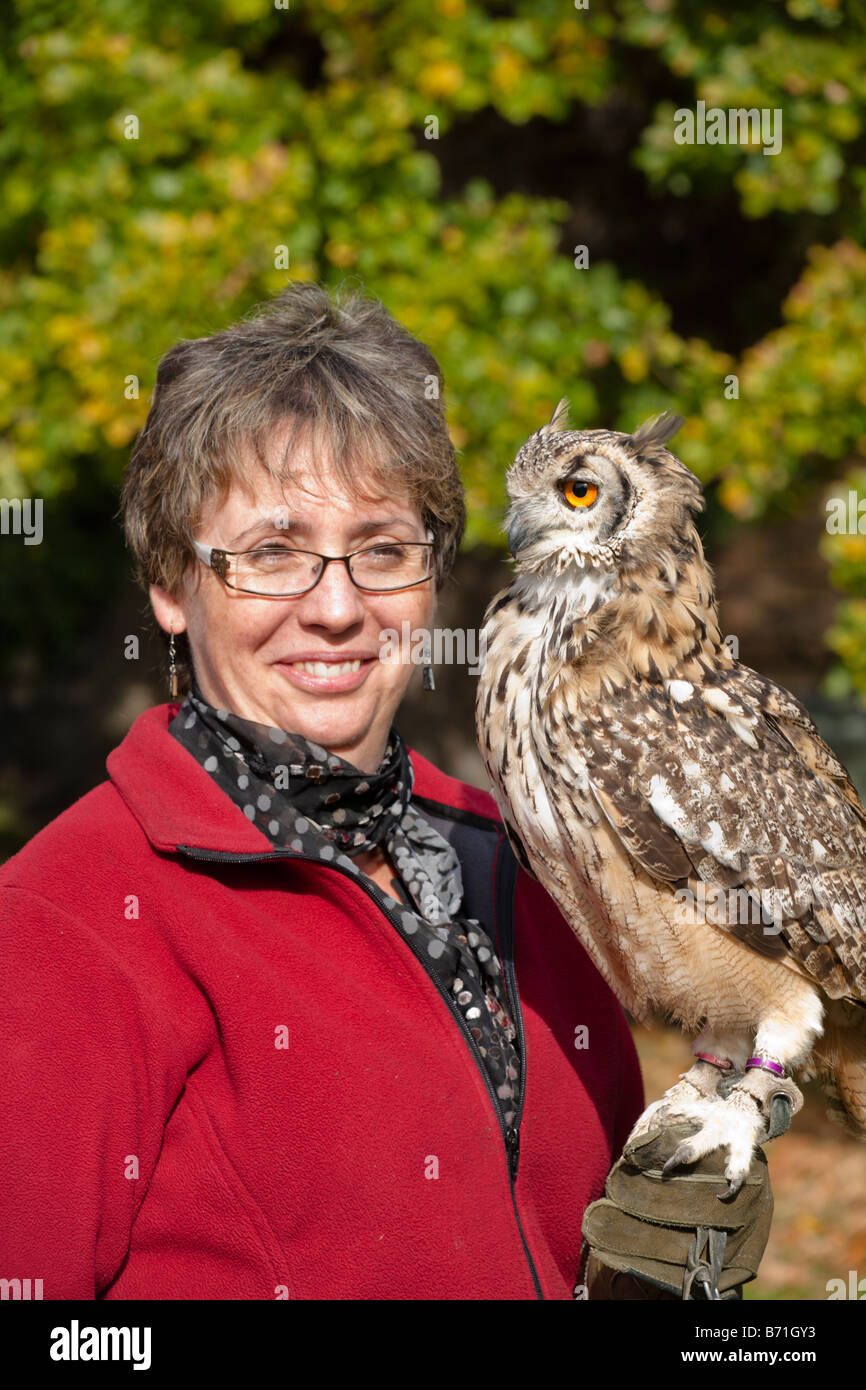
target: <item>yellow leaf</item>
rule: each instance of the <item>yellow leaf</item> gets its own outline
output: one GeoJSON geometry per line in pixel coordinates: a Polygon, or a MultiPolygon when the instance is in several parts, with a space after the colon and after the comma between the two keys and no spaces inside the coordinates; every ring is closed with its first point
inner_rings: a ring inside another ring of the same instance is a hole
{"type": "Polygon", "coordinates": [[[77,341],[77,345],[79,356],[86,361],[97,361],[102,354],[102,344],[100,339],[93,333],[84,333],[77,341]]]}
{"type": "Polygon", "coordinates": [[[726,478],[721,483],[718,490],[719,500],[725,509],[737,516],[747,516],[751,508],[751,498],[748,488],[739,478],[726,478]]]}
{"type": "Polygon", "coordinates": [[[348,244],[334,241],[328,241],[325,246],[325,253],[334,264],[342,268],[354,264],[358,257],[358,251],[348,244]]]}
{"type": "Polygon", "coordinates": [[[646,378],[648,365],[646,355],[643,349],[637,346],[633,346],[624,350],[620,357],[620,367],[627,380],[631,382],[638,382],[646,378]]]}
{"type": "Polygon", "coordinates": [[[446,60],[431,63],[427,68],[423,69],[419,77],[419,88],[427,95],[437,97],[444,97],[452,95],[460,86],[463,78],[463,72],[457,64],[446,60]]]}
{"type": "Polygon", "coordinates": [[[139,423],[134,417],[122,416],[109,421],[103,428],[103,434],[107,442],[113,447],[121,448],[129,443],[139,428],[139,423]]]}
{"type": "Polygon", "coordinates": [[[519,56],[512,49],[500,48],[497,52],[491,75],[491,81],[493,86],[505,93],[513,91],[520,82],[524,74],[525,66],[519,56]]]}

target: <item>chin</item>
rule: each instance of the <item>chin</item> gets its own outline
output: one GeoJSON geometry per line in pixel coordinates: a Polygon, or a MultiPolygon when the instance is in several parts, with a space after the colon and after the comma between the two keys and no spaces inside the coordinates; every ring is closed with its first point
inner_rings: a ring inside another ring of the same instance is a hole
{"type": "Polygon", "coordinates": [[[329,709],[303,710],[294,705],[281,711],[277,727],[297,734],[330,750],[339,746],[346,747],[354,746],[369,736],[374,720],[375,710],[341,709],[335,706],[329,709]]]}

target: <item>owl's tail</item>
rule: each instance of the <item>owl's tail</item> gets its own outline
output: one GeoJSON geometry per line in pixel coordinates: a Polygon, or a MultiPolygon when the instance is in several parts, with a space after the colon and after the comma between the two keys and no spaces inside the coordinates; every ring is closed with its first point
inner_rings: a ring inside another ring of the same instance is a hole
{"type": "Polygon", "coordinates": [[[866,1066],[853,1067],[840,1068],[833,1076],[821,1077],[821,1085],[827,1100],[827,1117],[839,1125],[852,1137],[866,1141],[866,1066]]]}
{"type": "Polygon", "coordinates": [[[866,1010],[861,1006],[835,1001],[828,1012],[824,1035],[816,1050],[822,1088],[828,1101],[828,1117],[857,1139],[866,1140],[866,1010]]]}

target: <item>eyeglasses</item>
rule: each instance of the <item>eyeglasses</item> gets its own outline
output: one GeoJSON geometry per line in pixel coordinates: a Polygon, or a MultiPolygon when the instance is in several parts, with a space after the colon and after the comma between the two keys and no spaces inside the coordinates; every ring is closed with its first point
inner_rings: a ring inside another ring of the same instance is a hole
{"type": "Polygon", "coordinates": [[[231,552],[193,542],[198,557],[217,574],[229,588],[262,597],[296,597],[308,592],[316,586],[330,562],[344,562],[354,587],[367,592],[391,592],[414,586],[430,579],[433,573],[433,549],[432,532],[427,530],[427,542],[390,542],[362,549],[343,556],[331,556],[296,549],[273,542],[247,551],[231,552]]]}

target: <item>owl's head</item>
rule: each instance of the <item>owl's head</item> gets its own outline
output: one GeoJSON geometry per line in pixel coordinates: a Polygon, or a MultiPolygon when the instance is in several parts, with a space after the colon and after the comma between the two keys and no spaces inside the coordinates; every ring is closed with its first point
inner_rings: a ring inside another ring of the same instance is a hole
{"type": "Polygon", "coordinates": [[[510,550],[522,569],[538,570],[555,557],[559,565],[570,555],[580,566],[627,567],[630,560],[645,562],[651,552],[676,550],[693,532],[692,516],[705,506],[699,481],[664,445],[683,423],[680,416],[667,412],[642,424],[632,435],[613,431],[569,431],[565,427],[569,402],[561,400],[550,421],[525,442],[505,478],[511,504],[506,520],[510,550]]]}

